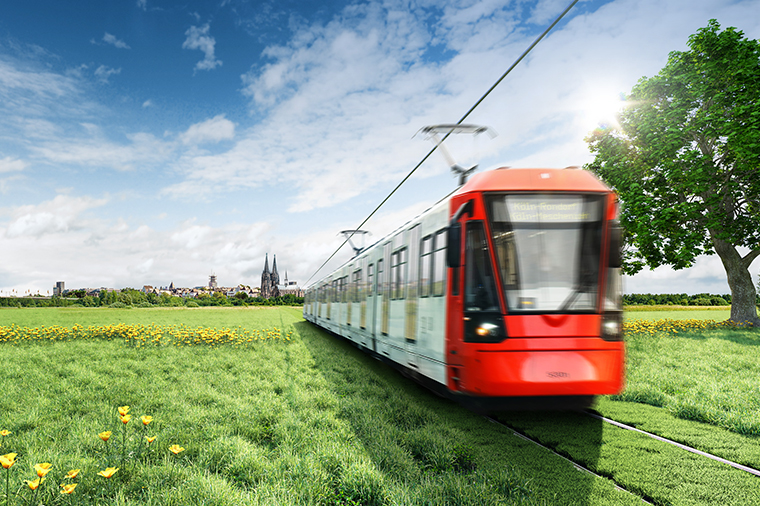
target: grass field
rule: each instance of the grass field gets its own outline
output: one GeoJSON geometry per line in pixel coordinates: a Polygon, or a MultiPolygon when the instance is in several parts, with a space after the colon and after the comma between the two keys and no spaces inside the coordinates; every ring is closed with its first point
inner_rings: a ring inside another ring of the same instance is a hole
{"type": "MultiPolygon", "coordinates": [[[[424,391],[380,363],[302,321],[299,310],[278,308],[226,310],[204,309],[168,311],[126,310],[118,315],[122,323],[149,325],[161,314],[192,327],[215,321],[220,327],[276,328],[295,337],[290,341],[275,339],[239,346],[129,346],[125,339],[20,342],[2,345],[0,429],[11,432],[2,439],[2,453],[18,453],[16,464],[8,470],[10,504],[23,504],[34,498],[34,504],[142,505],[202,505],[295,504],[313,505],[432,504],[634,504],[607,481],[581,475],[569,464],[516,437],[508,431],[424,391]],[[44,462],[53,464],[46,480],[33,492],[26,483],[35,477],[33,465],[44,462]],[[81,469],[72,496],[60,495],[59,484],[71,482],[63,477],[70,469],[81,469]],[[118,419],[117,407],[128,405],[134,418],[125,425],[118,419]],[[97,474],[109,467],[119,468],[110,479],[97,474]],[[154,418],[144,430],[139,418],[143,414],[154,418]],[[97,436],[105,430],[113,432],[107,444],[97,436]],[[185,449],[176,456],[168,450],[175,443],[185,449]],[[149,445],[144,436],[157,436],[149,445]]],[[[43,310],[2,311],[3,324],[17,316],[31,323],[60,324],[73,313],[52,308],[43,310]]],[[[79,325],[102,325],[113,321],[114,313],[94,308],[75,315],[79,325]]]]}
{"type": "MultiPolygon", "coordinates": [[[[0,345],[0,386],[0,430],[7,430],[0,453],[18,453],[16,464],[8,470],[11,504],[23,504],[32,497],[46,504],[132,505],[363,504],[547,504],[607,505],[640,503],[634,497],[614,489],[611,482],[580,473],[568,463],[453,404],[431,395],[380,363],[302,321],[296,308],[104,309],[0,309],[0,326],[104,325],[118,322],[126,325],[208,327],[209,340],[231,328],[266,335],[273,327],[282,338],[176,347],[162,341],[135,348],[125,339],[24,342],[0,345]],[[33,493],[24,481],[34,478],[33,464],[45,462],[54,464],[44,483],[33,493]],[[81,468],[73,495],[64,497],[58,490],[66,471],[81,468]],[[134,419],[123,425],[115,410],[128,404],[134,419]],[[110,480],[97,474],[109,466],[120,468],[110,480]],[[145,430],[138,417],[144,414],[154,417],[145,430]],[[114,433],[106,444],[97,435],[107,429],[114,433]],[[167,450],[175,443],[186,449],[176,456],[167,450]],[[158,436],[151,444],[143,440],[145,435],[158,436]]],[[[755,352],[759,336],[750,330],[725,329],[679,334],[663,333],[628,335],[628,387],[624,395],[599,401],[600,412],[751,465],[758,465],[756,385],[751,380],[760,376],[755,352]]],[[[568,414],[513,416],[512,424],[661,504],[760,504],[754,479],[677,454],[671,449],[568,414]],[[672,465],[683,469],[673,475],[672,465]]]]}
{"type": "Polygon", "coordinates": [[[692,307],[656,306],[652,307],[647,306],[643,307],[629,307],[625,308],[624,316],[626,320],[643,320],[676,319],[687,319],[710,320],[722,321],[730,318],[730,308],[708,307],[692,307]]]}

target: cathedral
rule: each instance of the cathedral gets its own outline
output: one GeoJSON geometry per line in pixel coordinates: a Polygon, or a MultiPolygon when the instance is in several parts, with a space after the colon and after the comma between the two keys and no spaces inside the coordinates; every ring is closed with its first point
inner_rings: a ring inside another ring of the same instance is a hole
{"type": "Polygon", "coordinates": [[[280,282],[279,275],[277,271],[276,260],[276,256],[273,255],[273,260],[272,273],[269,272],[268,261],[268,253],[265,257],[265,264],[261,279],[260,296],[265,299],[281,296],[278,286],[280,282]]]}

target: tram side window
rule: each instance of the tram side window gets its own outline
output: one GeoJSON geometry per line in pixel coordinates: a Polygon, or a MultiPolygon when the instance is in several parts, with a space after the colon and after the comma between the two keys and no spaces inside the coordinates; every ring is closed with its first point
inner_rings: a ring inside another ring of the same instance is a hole
{"type": "Polygon", "coordinates": [[[380,259],[377,263],[377,294],[382,296],[382,292],[383,288],[382,285],[384,281],[383,272],[384,260],[380,259]]]}
{"type": "Polygon", "coordinates": [[[368,296],[372,296],[374,292],[373,293],[374,286],[373,288],[374,275],[373,277],[374,271],[374,264],[369,263],[367,270],[367,292],[368,296]]]}
{"type": "Polygon", "coordinates": [[[407,273],[406,274],[407,264],[407,249],[404,248],[395,252],[391,255],[391,299],[404,299],[407,273]]]}
{"type": "Polygon", "coordinates": [[[465,307],[467,311],[499,311],[499,305],[488,246],[483,224],[479,221],[472,221],[467,223],[465,278],[465,307]]]}
{"type": "Polygon", "coordinates": [[[359,302],[360,298],[359,296],[361,291],[362,272],[361,268],[353,273],[353,279],[351,299],[352,302],[359,302]]]}
{"type": "Polygon", "coordinates": [[[420,251],[419,283],[420,297],[428,297],[430,293],[431,272],[433,260],[432,249],[433,235],[425,237],[421,240],[420,251]]]}
{"type": "Polygon", "coordinates": [[[444,229],[436,233],[433,247],[434,251],[432,261],[433,259],[432,273],[433,277],[432,284],[432,296],[443,296],[445,289],[446,261],[446,249],[447,245],[446,240],[446,230],[444,229]]]}

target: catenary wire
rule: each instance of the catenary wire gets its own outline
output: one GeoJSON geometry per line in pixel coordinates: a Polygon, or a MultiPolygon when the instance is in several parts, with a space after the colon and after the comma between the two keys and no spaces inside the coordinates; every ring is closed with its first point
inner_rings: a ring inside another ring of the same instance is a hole
{"type": "MultiPolygon", "coordinates": [[[[330,256],[307,280],[304,284],[305,287],[327,264],[349,241],[354,235],[356,230],[360,230],[372,217],[392,196],[440,146],[452,133],[453,129],[444,135],[441,139],[398,184],[383,200],[344,241],[330,256]]],[[[560,14],[548,28],[537,37],[534,41],[500,77],[475,103],[457,122],[456,125],[460,125],[487,97],[507,76],[530,52],[559,22],[580,0],[573,0],[569,6],[560,14]]]]}

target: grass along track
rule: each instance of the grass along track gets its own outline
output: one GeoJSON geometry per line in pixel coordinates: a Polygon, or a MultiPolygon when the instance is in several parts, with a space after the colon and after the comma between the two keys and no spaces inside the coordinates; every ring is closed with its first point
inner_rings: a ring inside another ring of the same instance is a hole
{"type": "Polygon", "coordinates": [[[757,485],[757,477],[719,462],[686,451],[650,437],[613,426],[582,413],[504,413],[497,417],[499,421],[599,475],[609,478],[624,489],[654,504],[683,505],[715,504],[728,505],[760,505],[760,492],[757,485]]]}

